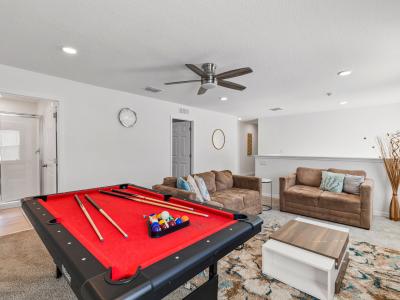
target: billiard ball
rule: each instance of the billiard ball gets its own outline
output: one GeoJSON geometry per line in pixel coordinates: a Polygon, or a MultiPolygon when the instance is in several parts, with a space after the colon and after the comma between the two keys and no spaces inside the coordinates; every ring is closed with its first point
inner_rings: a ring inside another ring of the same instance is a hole
{"type": "Polygon", "coordinates": [[[188,217],[185,215],[181,217],[182,222],[185,222],[189,221],[189,217],[188,217]]]}
{"type": "Polygon", "coordinates": [[[153,225],[151,229],[152,231],[153,232],[160,232],[161,230],[161,228],[159,224],[153,223],[154,227],[153,225]]]}
{"type": "Polygon", "coordinates": [[[174,227],[176,224],[174,220],[170,220],[168,223],[169,227],[174,227]]]}
{"type": "Polygon", "coordinates": [[[164,220],[160,220],[162,221],[159,221],[159,224],[162,230],[164,230],[170,227],[169,226],[164,220]]]}
{"type": "Polygon", "coordinates": [[[175,224],[178,225],[182,224],[183,223],[181,217],[180,219],[179,217],[175,219],[175,224]]]}
{"type": "Polygon", "coordinates": [[[158,219],[154,216],[150,216],[149,219],[150,223],[158,223],[158,219]]]}
{"type": "Polygon", "coordinates": [[[168,220],[169,216],[170,216],[169,212],[165,211],[164,210],[161,214],[161,219],[166,220],[168,220]]]}

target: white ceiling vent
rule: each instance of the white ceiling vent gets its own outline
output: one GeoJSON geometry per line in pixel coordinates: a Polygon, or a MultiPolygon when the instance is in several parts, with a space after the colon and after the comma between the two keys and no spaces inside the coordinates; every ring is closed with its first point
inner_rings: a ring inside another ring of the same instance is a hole
{"type": "Polygon", "coordinates": [[[276,108],[271,108],[268,110],[275,111],[280,111],[284,109],[280,107],[274,107],[276,108]]]}
{"type": "Polygon", "coordinates": [[[145,90],[149,92],[156,93],[158,93],[162,91],[163,90],[152,87],[149,86],[145,87],[145,90]]]}

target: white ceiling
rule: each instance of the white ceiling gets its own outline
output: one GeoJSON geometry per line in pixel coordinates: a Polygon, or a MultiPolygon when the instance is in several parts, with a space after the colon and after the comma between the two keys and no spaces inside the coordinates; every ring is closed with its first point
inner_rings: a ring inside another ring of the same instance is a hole
{"type": "Polygon", "coordinates": [[[344,100],[348,101],[347,107],[400,102],[400,1],[334,0],[265,1],[261,0],[181,0],[156,1],[88,0],[38,0],[34,1],[12,0],[0,2],[0,63],[101,86],[227,113],[249,119],[266,115],[275,115],[344,108],[337,103],[344,100]],[[163,82],[196,79],[196,75],[185,67],[185,63],[200,64],[206,62],[216,62],[219,72],[249,65],[255,72],[231,80],[249,87],[242,92],[219,87],[197,97],[198,83],[164,86],[163,82]],[[79,51],[77,56],[69,56],[59,51],[62,45],[74,46],[79,51]],[[353,74],[348,77],[337,77],[336,72],[352,68],[353,74]],[[156,94],[146,92],[145,86],[161,88],[163,92],[156,94]],[[274,113],[267,109],[280,106],[286,110],[274,113]],[[219,96],[227,96],[229,100],[221,103],[219,96]],[[332,92],[333,96],[327,97],[325,92],[332,92]]]}

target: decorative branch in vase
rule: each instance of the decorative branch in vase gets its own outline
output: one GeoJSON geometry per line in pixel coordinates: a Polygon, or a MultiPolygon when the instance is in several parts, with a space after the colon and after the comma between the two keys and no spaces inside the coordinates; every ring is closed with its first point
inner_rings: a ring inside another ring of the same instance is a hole
{"type": "Polygon", "coordinates": [[[382,160],[383,159],[386,172],[390,182],[392,189],[392,197],[391,199],[389,216],[391,220],[398,221],[400,220],[400,210],[398,198],[398,191],[400,183],[400,131],[392,134],[388,134],[384,137],[378,137],[378,143],[380,150],[382,160]]]}

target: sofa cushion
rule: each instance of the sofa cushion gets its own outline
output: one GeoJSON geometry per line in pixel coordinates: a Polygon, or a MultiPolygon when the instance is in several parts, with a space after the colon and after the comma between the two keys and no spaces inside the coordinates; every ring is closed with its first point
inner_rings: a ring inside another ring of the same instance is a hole
{"type": "Polygon", "coordinates": [[[207,189],[209,193],[212,193],[216,191],[215,174],[212,172],[205,172],[201,173],[195,174],[196,175],[203,178],[204,181],[206,185],[207,189]]]}
{"type": "Polygon", "coordinates": [[[284,191],[284,195],[287,201],[296,203],[308,206],[318,206],[318,203],[319,197],[322,193],[322,192],[319,188],[310,186],[302,185],[295,185],[284,191]]]}
{"type": "Polygon", "coordinates": [[[181,177],[180,176],[177,180],[176,188],[177,187],[179,189],[185,190],[186,191],[193,192],[189,184],[186,180],[181,177]]]}
{"type": "Polygon", "coordinates": [[[233,177],[231,171],[227,170],[223,170],[225,171],[212,171],[215,175],[216,190],[219,191],[232,188],[233,186],[233,177]]]}
{"type": "Polygon", "coordinates": [[[190,187],[191,191],[195,193],[196,195],[196,200],[200,202],[204,202],[203,196],[202,195],[200,191],[194,178],[190,175],[187,176],[187,181],[190,187]]]}
{"type": "Polygon", "coordinates": [[[365,178],[364,176],[357,176],[346,174],[344,180],[343,192],[349,193],[351,194],[360,195],[360,187],[363,182],[364,184],[365,178]]]}
{"type": "Polygon", "coordinates": [[[345,193],[336,193],[325,191],[323,191],[319,199],[318,206],[326,209],[352,213],[360,214],[361,210],[361,202],[359,196],[345,193]]]}
{"type": "Polygon", "coordinates": [[[296,182],[298,185],[302,185],[314,187],[319,187],[321,183],[322,175],[322,169],[299,167],[296,172],[296,182]]]}
{"type": "Polygon", "coordinates": [[[241,194],[237,194],[235,191],[227,190],[220,190],[222,191],[217,191],[211,194],[211,200],[214,201],[221,203],[224,207],[225,208],[238,211],[243,209],[245,207],[244,202],[243,196],[241,194]]]}
{"type": "Polygon", "coordinates": [[[366,172],[362,170],[349,170],[341,169],[331,168],[327,170],[330,172],[336,173],[347,174],[357,176],[362,176],[366,177],[366,172]]]}
{"type": "Polygon", "coordinates": [[[206,201],[210,201],[211,199],[206,185],[203,178],[199,176],[195,175],[194,178],[196,182],[202,196],[205,202],[206,201]]]}
{"type": "Polygon", "coordinates": [[[256,206],[260,204],[260,195],[259,191],[252,190],[239,188],[233,188],[226,190],[226,191],[234,193],[243,197],[244,207],[251,207],[256,206]]]}
{"type": "Polygon", "coordinates": [[[332,192],[339,193],[343,191],[343,187],[345,175],[340,173],[334,173],[326,171],[322,171],[322,180],[321,182],[320,189],[324,191],[328,191],[332,192]]]}

